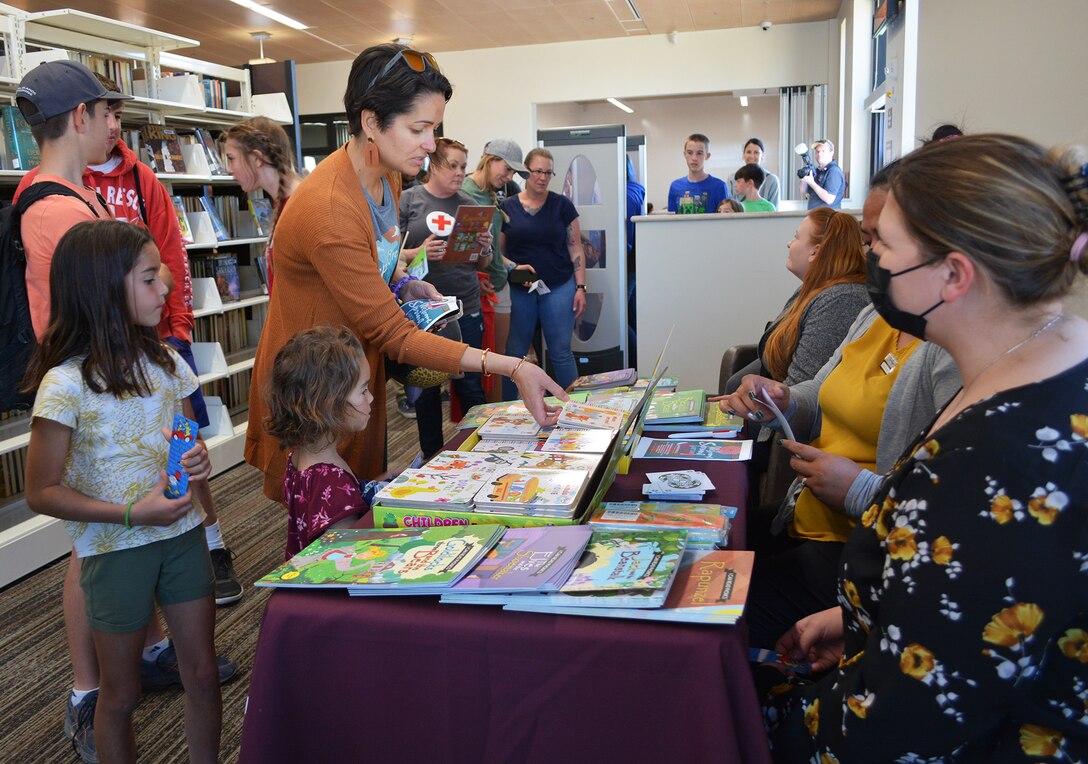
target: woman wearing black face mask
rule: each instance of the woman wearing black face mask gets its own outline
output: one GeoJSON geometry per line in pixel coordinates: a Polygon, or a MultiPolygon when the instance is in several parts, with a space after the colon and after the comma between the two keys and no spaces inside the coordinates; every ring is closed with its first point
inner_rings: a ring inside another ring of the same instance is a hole
{"type": "MultiPolygon", "coordinates": [[[[892,468],[896,458],[961,384],[955,367],[946,352],[892,327],[869,306],[860,313],[838,350],[812,380],[789,386],[758,376],[746,376],[737,391],[720,401],[721,408],[774,427],[773,414],[757,400],[765,391],[785,413],[799,441],[785,440],[783,446],[794,454],[789,463],[798,475],[782,503],[758,508],[749,517],[749,547],[757,551],[756,568],[746,610],[751,645],[769,647],[800,618],[835,605],[839,558],[845,541],[878,490],[883,473],[892,468]]],[[[872,231],[887,193],[888,173],[874,176],[865,208],[865,229],[872,231]]]]}
{"type": "Polygon", "coordinates": [[[1088,153],[1080,146],[1046,154],[1037,145],[1011,136],[981,135],[926,147],[903,159],[879,222],[878,264],[895,276],[875,284],[886,297],[882,313],[901,328],[912,325],[949,352],[963,373],[963,387],[903,455],[847,544],[840,563],[840,607],[803,619],[776,645],[779,651],[822,668],[841,667],[820,681],[777,696],[768,712],[776,760],[933,761],[1088,760],[1085,702],[1088,680],[1088,323],[1062,306],[1077,277],[1088,272],[1088,153]],[[997,209],[992,201],[1016,190],[1017,206],[997,209]],[[909,317],[929,312],[922,327],[909,317]]]}

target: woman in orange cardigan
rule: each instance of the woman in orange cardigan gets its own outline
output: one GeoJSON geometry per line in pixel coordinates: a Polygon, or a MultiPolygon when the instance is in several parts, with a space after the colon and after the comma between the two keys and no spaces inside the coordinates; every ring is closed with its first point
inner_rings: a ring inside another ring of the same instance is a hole
{"type": "Polygon", "coordinates": [[[434,134],[453,89],[431,55],[388,43],[365,50],[353,62],[344,99],[352,139],[321,163],[298,188],[276,226],[276,284],[255,359],[245,460],[265,473],[264,494],[281,501],[285,454],[262,426],[267,413],[265,390],[276,353],[297,332],[318,325],[345,325],[360,338],[371,370],[370,388],[375,398],[369,427],[341,446],[341,453],[360,479],[374,478],[385,470],[385,356],[404,363],[450,372],[473,371],[506,376],[514,380],[534,417],[543,424],[553,424],[558,411],[543,402],[547,393],[566,399],[564,391],[539,368],[526,361],[474,348],[420,331],[400,311],[397,301],[436,296],[431,284],[409,279],[398,267],[400,243],[398,208],[401,173],[414,177],[435,147],[434,134]]]}

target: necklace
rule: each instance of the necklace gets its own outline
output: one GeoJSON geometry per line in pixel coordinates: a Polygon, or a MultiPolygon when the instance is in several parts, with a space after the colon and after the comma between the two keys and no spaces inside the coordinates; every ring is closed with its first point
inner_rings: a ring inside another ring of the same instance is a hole
{"type": "Polygon", "coordinates": [[[961,388],[961,395],[975,383],[988,369],[992,367],[999,361],[1038,337],[1047,331],[1059,322],[1065,314],[1059,313],[1044,324],[1027,337],[1011,346],[1000,354],[996,356],[977,373],[970,383],[961,388]]]}

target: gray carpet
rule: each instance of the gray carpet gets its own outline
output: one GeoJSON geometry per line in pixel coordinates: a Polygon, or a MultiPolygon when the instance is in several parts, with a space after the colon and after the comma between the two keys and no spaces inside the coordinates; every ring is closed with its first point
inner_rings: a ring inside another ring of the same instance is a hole
{"type": "MultiPolygon", "coordinates": [[[[0,688],[0,762],[78,762],[62,730],[65,697],[72,684],[61,607],[62,582],[68,561],[65,557],[0,591],[0,688]]],[[[251,583],[281,562],[287,515],[280,506],[261,495],[261,474],[244,464],[214,478],[211,482],[227,544],[236,555],[235,567],[246,591],[237,605],[217,609],[217,651],[238,661],[240,669],[237,679],[223,687],[223,727],[220,761],[237,761],[245,702],[262,614],[270,590],[253,588],[251,583]]],[[[140,762],[178,762],[187,760],[183,727],[183,694],[180,687],[143,696],[134,719],[140,762]]],[[[393,467],[405,467],[419,449],[415,423],[396,414],[392,384],[389,389],[388,428],[389,465],[393,467]]],[[[446,434],[451,437],[453,430],[447,421],[446,434]]]]}

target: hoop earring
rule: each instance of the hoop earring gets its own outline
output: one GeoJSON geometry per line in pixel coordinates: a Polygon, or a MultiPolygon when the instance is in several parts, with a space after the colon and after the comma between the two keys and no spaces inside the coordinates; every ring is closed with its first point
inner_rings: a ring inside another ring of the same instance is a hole
{"type": "Polygon", "coordinates": [[[377,146],[369,136],[367,138],[367,143],[364,152],[364,165],[368,167],[375,167],[380,165],[380,154],[377,146]]]}

